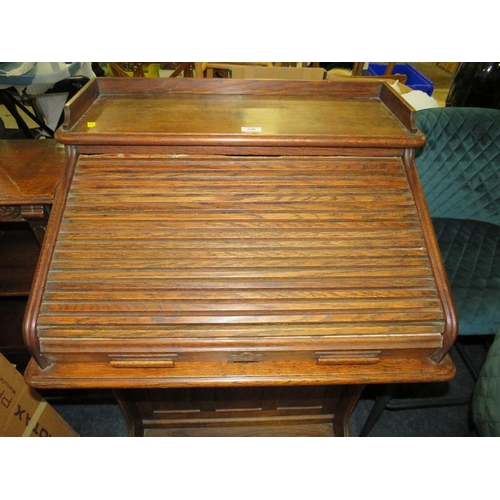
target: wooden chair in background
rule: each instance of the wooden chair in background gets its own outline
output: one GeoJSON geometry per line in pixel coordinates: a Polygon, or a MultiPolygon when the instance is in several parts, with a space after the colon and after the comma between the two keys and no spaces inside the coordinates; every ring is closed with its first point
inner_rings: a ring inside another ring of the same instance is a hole
{"type": "Polygon", "coordinates": [[[200,62],[195,64],[195,76],[199,78],[228,77],[231,69],[236,66],[244,66],[255,65],[269,67],[273,66],[273,62],[200,62]]]}
{"type": "MultiPolygon", "coordinates": [[[[168,77],[173,78],[178,77],[182,73],[184,77],[193,77],[193,63],[189,62],[183,62],[181,63],[177,63],[172,74],[168,77]]],[[[114,77],[130,77],[130,75],[125,69],[123,63],[117,62],[107,62],[108,65],[114,77]]],[[[155,63],[147,62],[132,62],[132,77],[145,77],[144,68],[155,63]]]]}
{"type": "MultiPolygon", "coordinates": [[[[363,62],[355,62],[353,67],[352,74],[354,76],[361,76],[363,75],[363,71],[367,63],[363,62]]],[[[392,75],[393,72],[396,65],[396,62],[389,62],[384,72],[383,76],[388,76],[392,75]]]]}

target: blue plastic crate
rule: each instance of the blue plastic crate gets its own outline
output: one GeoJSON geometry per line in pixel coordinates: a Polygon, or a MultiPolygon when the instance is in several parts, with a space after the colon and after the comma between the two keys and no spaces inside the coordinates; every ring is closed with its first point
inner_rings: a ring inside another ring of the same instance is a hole
{"type": "MultiPolygon", "coordinates": [[[[407,76],[407,80],[405,84],[413,90],[419,90],[424,92],[430,96],[432,95],[434,88],[433,82],[423,75],[411,65],[407,63],[403,63],[401,64],[396,64],[393,73],[403,74],[407,76]]],[[[387,67],[385,64],[369,63],[367,74],[369,76],[379,76],[384,74],[387,67]]]]}

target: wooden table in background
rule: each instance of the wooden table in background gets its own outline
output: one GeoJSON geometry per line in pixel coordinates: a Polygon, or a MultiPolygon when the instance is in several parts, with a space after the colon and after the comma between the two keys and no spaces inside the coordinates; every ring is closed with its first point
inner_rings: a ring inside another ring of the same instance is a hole
{"type": "Polygon", "coordinates": [[[40,244],[43,240],[51,206],[53,202],[57,185],[65,161],[64,146],[56,144],[54,140],[0,140],[0,222],[27,222],[40,244]]]}
{"type": "Polygon", "coordinates": [[[29,354],[23,343],[22,336],[22,323],[27,301],[47,224],[56,189],[65,160],[64,149],[62,145],[57,146],[54,140],[0,140],[0,314],[0,351],[21,370],[25,367],[29,359],[29,354]]]}

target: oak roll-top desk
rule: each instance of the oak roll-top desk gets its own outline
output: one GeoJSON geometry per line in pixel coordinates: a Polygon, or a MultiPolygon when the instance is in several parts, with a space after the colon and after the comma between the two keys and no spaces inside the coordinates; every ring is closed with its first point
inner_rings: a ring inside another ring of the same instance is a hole
{"type": "Polygon", "coordinates": [[[308,435],[347,434],[349,417],[364,384],[449,380],[455,372],[448,353],[456,334],[455,313],[433,231],[414,165],[414,152],[425,140],[414,127],[412,111],[385,83],[373,82],[126,79],[94,79],[67,105],[65,122],[55,138],[66,146],[67,163],[46,235],[25,322],[25,339],[33,357],[25,375],[28,382],[38,388],[110,388],[118,390],[132,433],[151,435],[308,435]]]}

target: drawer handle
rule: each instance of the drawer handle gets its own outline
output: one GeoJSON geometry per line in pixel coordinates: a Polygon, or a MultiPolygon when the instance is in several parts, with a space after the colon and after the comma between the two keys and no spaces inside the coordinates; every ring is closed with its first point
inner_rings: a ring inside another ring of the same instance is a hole
{"type": "Polygon", "coordinates": [[[228,363],[257,363],[263,361],[264,355],[259,353],[247,352],[240,353],[234,354],[228,356],[228,363]]]}
{"type": "Polygon", "coordinates": [[[110,361],[110,365],[115,368],[175,368],[175,362],[178,358],[178,355],[164,356],[159,356],[156,358],[149,356],[142,358],[137,356],[131,357],[115,357],[110,361]]]}
{"type": "Polygon", "coordinates": [[[378,363],[380,351],[351,351],[347,352],[319,352],[315,354],[318,365],[351,365],[374,364],[378,363]]]}

